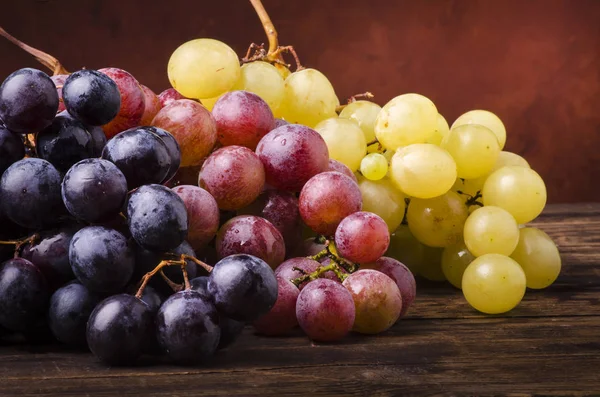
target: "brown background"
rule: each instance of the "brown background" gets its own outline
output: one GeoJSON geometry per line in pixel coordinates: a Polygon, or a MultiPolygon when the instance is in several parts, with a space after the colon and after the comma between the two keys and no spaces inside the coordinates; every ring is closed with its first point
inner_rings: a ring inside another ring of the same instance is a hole
{"type": "MultiPolygon", "coordinates": [[[[475,108],[484,108],[496,112],[505,122],[509,136],[506,149],[524,155],[548,183],[549,202],[598,201],[600,172],[600,0],[320,0],[263,0],[278,30],[283,44],[294,44],[305,65],[319,69],[328,76],[342,99],[359,92],[372,91],[380,104],[401,93],[418,92],[430,97],[450,122],[463,112],[475,108]]],[[[158,92],[167,87],[166,65],[172,51],[186,40],[201,37],[212,37],[228,42],[241,57],[250,42],[266,42],[262,27],[247,0],[48,0],[0,0],[0,25],[24,41],[57,56],[69,70],[118,66],[131,72],[142,82],[158,92]]],[[[11,44],[0,40],[0,80],[19,67],[36,66],[34,61],[11,44]]]]}

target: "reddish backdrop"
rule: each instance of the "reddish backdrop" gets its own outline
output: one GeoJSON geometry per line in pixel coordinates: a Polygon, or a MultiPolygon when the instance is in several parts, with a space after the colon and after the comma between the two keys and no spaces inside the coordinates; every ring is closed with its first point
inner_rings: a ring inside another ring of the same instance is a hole
{"type": "MultiPolygon", "coordinates": [[[[430,0],[426,1],[396,0],[307,0],[299,1],[263,0],[278,30],[282,43],[295,46],[304,64],[322,71],[330,78],[340,98],[368,90],[376,95],[376,101],[382,104],[400,93],[417,92],[430,97],[450,122],[463,112],[475,108],[491,109],[502,118],[508,130],[507,149],[524,155],[547,182],[550,202],[598,201],[600,193],[600,6],[599,0],[430,0]]],[[[242,56],[250,42],[266,41],[259,20],[246,0],[174,0],[168,1],[126,0],[24,0],[16,1],[2,0],[0,25],[24,41],[57,56],[69,70],[118,66],[131,72],[143,83],[158,91],[167,88],[166,65],[172,51],[187,39],[210,37],[224,40],[242,56]]],[[[0,40],[0,78],[21,67],[37,65],[34,61],[11,44],[0,40]]]]}

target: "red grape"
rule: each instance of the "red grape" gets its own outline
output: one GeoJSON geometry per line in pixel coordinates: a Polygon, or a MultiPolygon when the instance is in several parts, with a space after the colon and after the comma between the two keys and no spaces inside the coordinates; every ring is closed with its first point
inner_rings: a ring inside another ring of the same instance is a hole
{"type": "Polygon", "coordinates": [[[198,185],[207,190],[216,200],[221,210],[234,210],[242,208],[253,202],[259,195],[264,188],[265,180],[264,168],[258,156],[251,150],[242,146],[226,146],[215,151],[206,159],[200,171],[198,185]]]}
{"type": "Polygon", "coordinates": [[[268,221],[262,218],[255,216],[237,216],[226,222],[220,229],[217,235],[216,244],[217,251],[219,258],[224,258],[230,255],[237,254],[247,254],[255,256],[265,261],[274,269],[283,262],[285,255],[285,247],[283,238],[280,232],[268,221]]]}
{"type": "Polygon", "coordinates": [[[393,280],[394,280],[400,291],[402,298],[402,309],[400,314],[400,318],[404,316],[414,301],[416,294],[416,281],[411,271],[403,264],[397,260],[386,256],[380,258],[375,262],[361,265],[361,269],[371,269],[376,270],[385,274],[393,280]]]}
{"type": "Polygon", "coordinates": [[[317,254],[327,247],[325,244],[318,243],[314,237],[309,237],[302,242],[296,249],[294,252],[294,255],[299,256],[312,256],[317,254]]]}
{"type": "Polygon", "coordinates": [[[172,102],[160,110],[152,122],[152,125],[162,128],[171,133],[177,141],[181,149],[181,167],[187,167],[201,164],[205,158],[212,150],[217,140],[216,125],[215,121],[210,112],[199,103],[188,99],[180,99],[172,102]]]}
{"type": "Polygon", "coordinates": [[[65,110],[66,108],[63,100],[62,91],[63,86],[65,82],[68,77],[68,75],[53,75],[55,76],[50,76],[51,79],[54,83],[56,87],[59,99],[59,105],[57,113],[59,113],[65,110]]]}
{"type": "Polygon", "coordinates": [[[356,175],[344,164],[336,160],[330,158],[329,163],[329,171],[334,171],[339,172],[346,175],[350,177],[356,182],[358,183],[358,181],[356,175]]]}
{"type": "Polygon", "coordinates": [[[219,210],[216,200],[205,190],[197,186],[185,185],[181,185],[172,189],[183,201],[187,209],[189,226],[187,240],[194,250],[198,250],[204,247],[217,233],[219,226],[219,210]]]}
{"type": "Polygon", "coordinates": [[[285,334],[294,328],[298,323],[296,316],[296,305],[299,292],[298,288],[290,281],[281,277],[277,277],[278,289],[278,296],[275,304],[268,313],[258,318],[253,324],[254,327],[258,333],[271,336],[281,335],[285,334]]]}
{"type": "Polygon", "coordinates": [[[272,112],[266,102],[256,94],[246,91],[232,91],[221,96],[214,105],[212,112],[217,124],[218,136],[218,140],[223,146],[236,145],[240,145],[255,150],[258,143],[267,133],[273,129],[274,124],[274,120],[272,112]]]}
{"type": "Polygon", "coordinates": [[[299,200],[299,207],[301,216],[304,222],[315,232],[329,236],[333,234],[341,221],[347,216],[362,209],[362,200],[361,193],[356,183],[349,177],[341,173],[329,171],[321,173],[313,177],[306,183],[301,192],[299,200]]]}
{"type": "Polygon", "coordinates": [[[338,226],[335,233],[335,242],[338,253],[344,258],[357,263],[366,263],[373,262],[380,258],[386,251],[389,246],[390,240],[390,234],[386,222],[379,216],[370,212],[361,211],[353,213],[342,220],[338,226]]]}
{"type": "MultiPolygon", "coordinates": [[[[321,263],[309,258],[303,257],[295,257],[287,260],[279,265],[275,270],[276,275],[283,278],[287,280],[292,280],[296,278],[300,277],[305,274],[309,274],[315,271],[319,267],[321,266],[321,263]],[[301,269],[304,273],[298,270],[294,269],[295,268],[301,269]]],[[[301,290],[309,283],[307,281],[299,285],[299,289],[301,290]]]]}
{"type": "Polygon", "coordinates": [[[300,191],[304,185],[311,177],[328,169],[329,154],[326,143],[316,131],[302,125],[288,124],[273,130],[263,137],[258,144],[256,151],[265,167],[266,179],[268,184],[280,190],[295,191],[300,191]]]}
{"type": "Polygon", "coordinates": [[[164,107],[176,100],[183,99],[188,99],[185,97],[173,88],[168,88],[160,93],[158,96],[161,106],[162,107],[164,107]]]}
{"type": "Polygon", "coordinates": [[[159,99],[157,95],[149,88],[141,84],[141,88],[144,95],[145,109],[140,122],[140,125],[145,126],[150,125],[155,116],[159,112],[162,107],[159,99]]]}
{"type": "Polygon", "coordinates": [[[279,118],[275,118],[274,120],[274,124],[272,129],[275,129],[283,125],[287,125],[290,124],[290,123],[283,119],[279,118]]]}
{"type": "Polygon", "coordinates": [[[316,341],[336,341],[341,339],[349,333],[355,321],[355,306],[350,292],[340,284],[328,279],[318,279],[309,283],[300,293],[297,300],[296,309],[296,314],[299,325],[309,338],[316,341]]]}
{"type": "Polygon", "coordinates": [[[144,94],[140,85],[136,79],[129,73],[121,69],[115,68],[105,68],[98,71],[105,74],[113,80],[117,85],[120,93],[121,101],[121,106],[119,112],[115,118],[103,127],[106,136],[109,140],[118,133],[140,125],[141,120],[145,110],[145,101],[144,94]]]}
{"type": "Polygon", "coordinates": [[[355,272],[349,275],[343,283],[353,297],[356,311],[356,317],[353,328],[354,331],[365,334],[376,334],[388,330],[398,319],[402,309],[402,299],[400,291],[394,280],[382,273],[375,270],[366,269],[355,272]]]}

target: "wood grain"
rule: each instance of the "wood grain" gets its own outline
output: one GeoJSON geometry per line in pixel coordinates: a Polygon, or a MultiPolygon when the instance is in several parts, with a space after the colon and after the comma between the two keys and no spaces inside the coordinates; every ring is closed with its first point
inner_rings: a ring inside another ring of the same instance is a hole
{"type": "Polygon", "coordinates": [[[534,223],[559,241],[563,260],[563,271],[556,284],[543,291],[528,291],[522,304],[506,315],[490,316],[479,314],[467,305],[459,291],[445,285],[420,282],[417,299],[408,316],[386,333],[376,336],[351,335],[342,342],[333,344],[313,344],[298,332],[287,337],[271,338],[257,336],[248,328],[237,343],[219,354],[213,363],[204,367],[174,367],[156,357],[145,357],[137,368],[108,368],[98,363],[89,353],[68,351],[60,346],[13,344],[0,346],[0,396],[252,396],[310,395],[379,396],[406,395],[597,395],[600,391],[600,333],[600,204],[550,205],[545,213],[534,223]]]}

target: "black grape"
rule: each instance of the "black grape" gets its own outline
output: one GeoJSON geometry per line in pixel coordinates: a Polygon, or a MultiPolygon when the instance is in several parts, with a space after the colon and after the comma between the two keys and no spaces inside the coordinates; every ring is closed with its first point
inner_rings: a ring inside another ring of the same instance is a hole
{"type": "Polygon", "coordinates": [[[14,72],[6,78],[0,87],[0,119],[9,130],[18,133],[35,133],[47,127],[53,120],[58,110],[59,100],[56,87],[48,75],[36,69],[24,68],[14,72]]]}
{"type": "Polygon", "coordinates": [[[133,192],[128,200],[127,209],[127,215],[129,228],[133,237],[138,244],[146,249],[158,252],[166,252],[176,248],[185,240],[188,230],[188,222],[187,211],[184,203],[180,197],[170,189],[161,185],[152,184],[143,186],[133,192]]]}
{"type": "Polygon", "coordinates": [[[97,292],[117,292],[122,290],[130,280],[134,267],[134,255],[125,237],[117,231],[101,226],[88,226],[78,231],[72,238],[69,251],[69,258],[74,274],[81,283],[91,290],[97,292]]]}
{"type": "Polygon", "coordinates": [[[0,125],[0,177],[8,167],[14,163],[22,159],[25,155],[25,148],[21,136],[13,133],[4,127],[0,125]]]}
{"type": "MultiPolygon", "coordinates": [[[[140,299],[147,304],[149,308],[152,313],[156,313],[159,309],[163,302],[162,296],[152,287],[147,285],[144,289],[142,295],[140,299]]],[[[133,291],[136,292],[138,291],[133,291]]]]}
{"type": "Polygon", "coordinates": [[[120,294],[109,297],[98,304],[91,314],[87,324],[86,337],[89,348],[98,359],[107,364],[116,365],[131,364],[140,356],[150,340],[153,329],[153,315],[147,304],[134,296],[126,294],[120,294]]]}
{"type": "Polygon", "coordinates": [[[119,111],[121,106],[121,99],[119,90],[116,83],[108,76],[95,70],[85,69],[73,73],[67,78],[63,86],[62,93],[65,106],[69,113],[84,123],[93,126],[100,126],[108,123],[115,118],[119,111]]]}
{"type": "Polygon", "coordinates": [[[235,320],[249,322],[253,321],[270,310],[275,304],[278,294],[278,284],[273,271],[266,262],[254,256],[245,254],[235,254],[218,261],[210,274],[208,288],[211,295],[219,312],[235,320]]]}
{"type": "Polygon", "coordinates": [[[205,362],[215,353],[220,339],[219,316],[213,304],[199,293],[192,290],[186,290],[174,294],[165,301],[159,310],[156,317],[157,337],[159,344],[171,360],[180,364],[196,364],[205,362]]]}
{"type": "Polygon", "coordinates": [[[106,160],[98,159],[85,159],[72,166],[66,174],[62,183],[62,198],[67,209],[75,218],[91,223],[96,223],[107,220],[119,214],[127,196],[127,181],[121,171],[112,163],[106,160]]]}
{"type": "Polygon", "coordinates": [[[170,133],[163,129],[158,127],[148,126],[142,127],[142,128],[154,134],[160,138],[166,146],[171,160],[171,165],[168,172],[166,178],[160,183],[165,183],[169,181],[176,173],[180,167],[181,159],[181,151],[178,143],[174,137],[170,133]]]}
{"type": "Polygon", "coordinates": [[[72,282],[55,291],[50,300],[50,306],[48,312],[48,323],[54,337],[61,342],[70,345],[85,345],[86,341],[86,325],[89,317],[94,308],[100,301],[100,297],[78,282],[72,282]]]}
{"type": "MultiPolygon", "coordinates": [[[[101,157],[103,150],[107,143],[107,138],[102,127],[98,126],[94,126],[87,124],[83,123],[86,130],[90,133],[92,140],[92,147],[93,157],[101,157]]],[[[61,112],[56,116],[63,116],[68,118],[75,119],[67,110],[61,112]]]]}
{"type": "Polygon", "coordinates": [[[4,173],[0,181],[0,204],[6,215],[14,222],[24,227],[34,229],[56,223],[66,212],[61,197],[61,176],[54,166],[45,160],[34,158],[26,158],[11,165],[4,173]]]}

